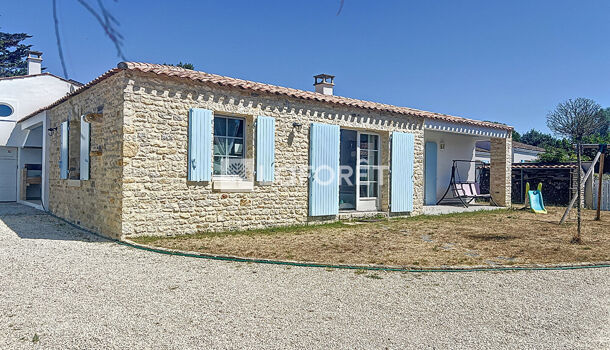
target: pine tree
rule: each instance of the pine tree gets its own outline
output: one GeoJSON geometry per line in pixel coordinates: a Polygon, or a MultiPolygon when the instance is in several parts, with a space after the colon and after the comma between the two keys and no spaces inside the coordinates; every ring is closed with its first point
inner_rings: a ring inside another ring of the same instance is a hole
{"type": "Polygon", "coordinates": [[[7,77],[23,75],[27,75],[27,64],[26,59],[29,53],[29,51],[32,45],[26,45],[21,42],[31,37],[30,35],[23,33],[10,33],[0,32],[0,77],[7,77]]]}

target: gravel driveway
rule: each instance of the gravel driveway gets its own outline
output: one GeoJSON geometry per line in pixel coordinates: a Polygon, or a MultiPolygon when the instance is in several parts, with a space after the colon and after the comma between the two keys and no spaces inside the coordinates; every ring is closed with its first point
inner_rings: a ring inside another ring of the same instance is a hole
{"type": "Polygon", "coordinates": [[[0,348],[34,348],[55,349],[78,348],[168,349],[243,348],[369,349],[426,348],[491,348],[610,349],[610,269],[560,271],[492,273],[404,273],[357,274],[352,271],[232,263],[163,255],[134,249],[103,241],[37,211],[14,204],[0,204],[0,348]]]}

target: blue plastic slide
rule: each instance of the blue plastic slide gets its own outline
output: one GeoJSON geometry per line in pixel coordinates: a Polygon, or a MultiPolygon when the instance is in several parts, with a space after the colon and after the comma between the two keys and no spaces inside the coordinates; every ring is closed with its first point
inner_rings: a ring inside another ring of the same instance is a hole
{"type": "Polygon", "coordinates": [[[547,214],[547,210],[545,208],[544,204],[541,190],[542,184],[540,183],[537,190],[529,190],[529,182],[526,187],[530,208],[534,213],[543,214],[547,214]]]}

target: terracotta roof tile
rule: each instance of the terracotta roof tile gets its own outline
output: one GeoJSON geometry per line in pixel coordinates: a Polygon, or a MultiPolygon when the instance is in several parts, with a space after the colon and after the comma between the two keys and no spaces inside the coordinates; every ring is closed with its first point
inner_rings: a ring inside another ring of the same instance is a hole
{"type": "Polygon", "coordinates": [[[513,141],[513,148],[518,148],[525,149],[542,152],[543,152],[547,151],[543,148],[531,145],[513,141]]]}
{"type": "MultiPolygon", "coordinates": [[[[576,163],[512,163],[512,169],[576,169],[579,165],[576,163]]],[[[482,166],[485,168],[489,168],[490,167],[489,163],[482,166]]]]}
{"type": "MultiPolygon", "coordinates": [[[[513,149],[517,148],[522,149],[535,151],[539,152],[543,152],[547,151],[543,148],[526,144],[514,141],[512,143],[513,149]]],[[[476,147],[478,151],[487,152],[491,151],[490,150],[490,142],[488,141],[477,141],[476,143],[476,147]]]]}
{"type": "Polygon", "coordinates": [[[578,167],[578,164],[574,163],[555,164],[533,163],[513,163],[512,166],[513,169],[574,169],[578,167]]]}
{"type": "Polygon", "coordinates": [[[389,112],[406,115],[441,120],[452,122],[488,127],[505,130],[512,130],[513,128],[506,125],[481,121],[443,114],[424,111],[416,109],[373,102],[338,96],[320,94],[312,91],[306,91],[228,77],[172,66],[135,62],[120,62],[116,68],[105,73],[77,90],[71,94],[27,116],[21,120],[29,119],[28,118],[60,103],[69,97],[79,93],[100,81],[121,70],[130,70],[151,73],[164,76],[182,78],[207,83],[244,89],[253,91],[287,96],[307,100],[311,100],[352,107],[389,112]]]}

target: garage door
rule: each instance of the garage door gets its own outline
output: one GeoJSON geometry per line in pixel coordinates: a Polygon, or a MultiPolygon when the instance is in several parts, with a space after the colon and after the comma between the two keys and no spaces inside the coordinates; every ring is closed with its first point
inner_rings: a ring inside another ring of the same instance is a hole
{"type": "Polygon", "coordinates": [[[17,171],[17,149],[8,147],[0,147],[0,201],[16,201],[17,197],[16,195],[17,171]]]}

